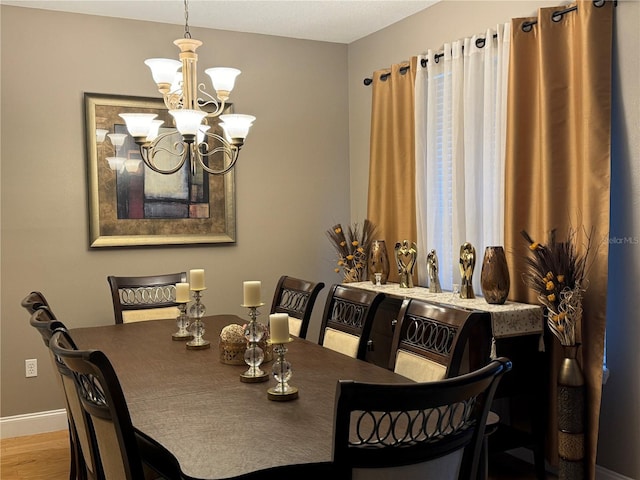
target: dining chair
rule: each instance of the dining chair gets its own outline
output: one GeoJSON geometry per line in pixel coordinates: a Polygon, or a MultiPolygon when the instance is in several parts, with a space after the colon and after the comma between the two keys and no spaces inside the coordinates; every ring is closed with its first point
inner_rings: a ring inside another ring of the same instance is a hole
{"type": "Polygon", "coordinates": [[[86,420],[91,440],[91,452],[99,479],[135,480],[160,478],[173,479],[181,478],[179,467],[176,459],[170,452],[146,435],[133,427],[128,408],[120,383],[110,362],[103,352],[96,350],[77,350],[68,332],[63,329],[57,329],[51,338],[50,347],[61,363],[73,375],[64,378],[72,379],[79,405],[86,420]]]}
{"type": "Polygon", "coordinates": [[[449,305],[441,305],[413,298],[408,298],[403,300],[397,319],[391,346],[389,368],[397,373],[419,382],[438,380],[455,376],[486,365],[489,360],[491,341],[491,318],[488,312],[473,311],[449,305]],[[467,348],[471,340],[474,348],[467,348]],[[465,357],[465,350],[469,356],[465,357]]]}
{"type": "Polygon", "coordinates": [[[356,479],[373,480],[399,478],[406,480],[431,478],[441,480],[468,480],[476,478],[486,421],[495,391],[503,374],[511,370],[511,362],[502,356],[478,370],[457,377],[431,382],[400,384],[383,384],[363,383],[351,380],[339,380],[337,388],[334,421],[333,461],[335,480],[356,479]]]}
{"type": "MultiPolygon", "coordinates": [[[[404,299],[400,309],[392,342],[389,368],[395,372],[417,382],[435,381],[453,377],[484,366],[489,362],[491,346],[491,318],[488,312],[473,311],[449,305],[440,305],[418,299],[404,299]]],[[[486,425],[478,471],[478,479],[486,479],[488,475],[488,439],[499,427],[500,417],[495,413],[490,411],[486,425]]]]}
{"type": "Polygon", "coordinates": [[[328,294],[324,310],[319,338],[319,344],[343,354],[356,358],[364,360],[366,356],[370,334],[376,312],[385,297],[383,293],[360,289],[343,284],[334,284],[328,294]]]}
{"type": "Polygon", "coordinates": [[[116,324],[140,321],[172,318],[176,318],[180,314],[177,306],[175,284],[187,282],[187,276],[186,272],[146,276],[108,276],[107,279],[110,286],[116,324]]]}
{"type": "Polygon", "coordinates": [[[305,339],[316,299],[319,293],[324,287],[324,282],[313,282],[288,276],[281,276],[275,290],[270,313],[287,313],[289,318],[289,329],[290,333],[300,338],[305,339]]]}
{"type": "MultiPolygon", "coordinates": [[[[95,468],[95,463],[92,457],[90,448],[91,442],[85,419],[76,394],[71,372],[57,359],[50,348],[51,337],[56,330],[66,330],[65,325],[54,317],[49,308],[41,304],[39,308],[35,309],[30,318],[30,323],[40,334],[46,347],[47,347],[54,370],[58,372],[56,379],[63,396],[67,415],[70,444],[70,479],[96,479],[100,478],[95,468]]],[[[34,305],[23,301],[23,305],[34,305]]],[[[29,312],[31,309],[25,306],[29,312]]],[[[70,345],[74,346],[71,340],[70,345]]],[[[31,294],[26,299],[30,298],[31,294]]]]}

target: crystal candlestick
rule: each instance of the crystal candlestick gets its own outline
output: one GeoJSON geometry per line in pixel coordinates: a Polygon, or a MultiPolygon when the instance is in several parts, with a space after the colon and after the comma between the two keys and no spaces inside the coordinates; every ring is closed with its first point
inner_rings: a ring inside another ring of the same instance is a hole
{"type": "Polygon", "coordinates": [[[257,322],[256,318],[259,314],[257,307],[265,304],[261,303],[259,306],[252,306],[242,305],[249,308],[249,313],[250,321],[245,327],[244,335],[248,343],[244,356],[245,363],[248,365],[248,369],[240,375],[240,381],[248,383],[255,383],[269,380],[269,374],[263,371],[260,366],[264,360],[264,351],[258,344],[265,334],[265,328],[257,322]]]}
{"type": "Polygon", "coordinates": [[[178,331],[172,334],[173,340],[181,341],[186,340],[191,340],[194,336],[188,331],[189,323],[189,318],[187,314],[187,303],[179,303],[178,306],[180,313],[176,319],[178,331]]]}
{"type": "Polygon", "coordinates": [[[298,389],[289,385],[288,382],[292,375],[291,364],[286,360],[285,356],[288,350],[285,344],[292,341],[291,337],[288,342],[278,343],[273,343],[273,349],[277,357],[272,368],[274,377],[277,383],[275,387],[267,389],[268,399],[276,401],[286,401],[298,398],[298,389]]]}
{"type": "Polygon", "coordinates": [[[206,310],[205,306],[201,302],[202,290],[194,290],[193,293],[194,302],[189,309],[189,314],[193,321],[191,325],[191,331],[194,338],[186,343],[187,349],[203,349],[210,348],[210,342],[202,338],[205,332],[204,325],[201,320],[206,310]]]}

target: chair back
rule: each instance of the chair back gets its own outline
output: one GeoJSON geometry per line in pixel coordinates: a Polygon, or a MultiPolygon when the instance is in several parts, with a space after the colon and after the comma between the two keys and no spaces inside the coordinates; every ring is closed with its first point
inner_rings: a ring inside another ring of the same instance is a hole
{"type": "Polygon", "coordinates": [[[108,358],[100,351],[74,349],[67,332],[58,330],[53,334],[50,345],[54,353],[72,374],[75,389],[83,412],[88,420],[89,431],[94,438],[98,450],[94,452],[99,461],[105,479],[137,480],[144,478],[144,470],[128,408],[118,379],[108,358]]]}
{"type": "Polygon", "coordinates": [[[440,305],[416,299],[405,299],[400,309],[391,347],[389,369],[418,382],[433,381],[452,377],[487,364],[489,360],[491,340],[491,321],[489,312],[472,311],[448,305],[440,305]],[[469,351],[468,366],[464,367],[465,349],[471,337],[475,345],[469,351]]]}
{"type": "Polygon", "coordinates": [[[50,309],[50,305],[42,293],[38,291],[32,291],[21,301],[21,306],[27,310],[30,315],[31,315],[37,310],[44,307],[50,309]]]}
{"type": "Polygon", "coordinates": [[[104,478],[96,438],[91,420],[82,407],[80,398],[76,388],[74,372],[68,368],[62,359],[56,352],[53,347],[70,351],[78,351],[77,347],[65,327],[60,327],[53,330],[49,345],[56,367],[59,372],[65,397],[69,420],[77,450],[78,462],[85,476],[92,480],[104,478]]]}
{"type": "Polygon", "coordinates": [[[334,429],[333,462],[337,479],[360,479],[375,480],[384,478],[456,480],[467,480],[476,478],[485,425],[493,397],[501,376],[511,369],[511,362],[505,358],[499,358],[479,370],[453,378],[434,382],[403,384],[375,384],[344,380],[338,382],[336,397],[334,429]]]}
{"type": "Polygon", "coordinates": [[[108,282],[110,286],[114,311],[115,323],[119,324],[128,322],[172,318],[178,317],[179,312],[177,308],[175,284],[188,281],[186,272],[175,273],[149,276],[128,277],[124,276],[108,276],[108,282]]]}
{"type": "Polygon", "coordinates": [[[337,284],[332,286],[328,294],[323,315],[319,339],[319,344],[331,349],[358,359],[365,359],[370,334],[376,312],[385,297],[383,293],[360,289],[342,284],[337,284]]]}
{"type": "Polygon", "coordinates": [[[312,312],[318,294],[324,287],[324,283],[320,282],[316,283],[288,276],[281,276],[275,290],[270,313],[286,313],[289,317],[289,329],[290,333],[301,338],[306,338],[306,336],[312,312]]]}

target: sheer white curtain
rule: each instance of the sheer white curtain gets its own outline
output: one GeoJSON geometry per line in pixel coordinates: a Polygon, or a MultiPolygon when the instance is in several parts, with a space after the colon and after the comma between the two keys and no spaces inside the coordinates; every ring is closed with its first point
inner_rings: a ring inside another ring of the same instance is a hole
{"type": "Polygon", "coordinates": [[[476,36],[446,44],[441,55],[429,50],[427,55],[418,57],[415,90],[416,161],[416,204],[419,262],[419,284],[427,286],[426,253],[435,248],[439,263],[439,276],[443,290],[451,289],[453,283],[461,283],[458,262],[460,245],[469,241],[476,249],[476,267],[474,275],[474,289],[477,295],[481,293],[479,285],[482,260],[486,246],[504,244],[504,173],[507,83],[510,36],[510,24],[504,24],[486,32],[484,36],[476,36]]]}

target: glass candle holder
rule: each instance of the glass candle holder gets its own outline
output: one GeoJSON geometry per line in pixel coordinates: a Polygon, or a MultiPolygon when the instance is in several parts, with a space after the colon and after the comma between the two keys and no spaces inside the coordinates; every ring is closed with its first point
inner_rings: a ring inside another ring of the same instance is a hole
{"type": "MultiPolygon", "coordinates": [[[[267,390],[268,398],[275,401],[288,401],[298,398],[298,389],[288,384],[292,374],[291,364],[287,361],[285,357],[288,350],[285,343],[278,343],[273,343],[273,347],[274,353],[277,357],[272,368],[273,375],[277,383],[272,387],[267,390]]],[[[292,340],[291,338],[286,343],[290,343],[292,340]]]]}
{"type": "Polygon", "coordinates": [[[204,289],[200,290],[194,290],[193,293],[194,302],[191,306],[189,310],[190,317],[194,319],[191,325],[191,330],[193,337],[191,340],[186,343],[187,349],[203,349],[210,348],[210,342],[203,338],[205,331],[204,325],[201,320],[201,319],[206,311],[206,307],[201,302],[202,293],[204,289]]]}
{"type": "MultiPolygon", "coordinates": [[[[244,334],[247,341],[247,347],[244,356],[245,363],[248,365],[248,369],[240,375],[240,381],[247,383],[255,383],[267,381],[269,378],[269,374],[263,371],[260,367],[264,360],[264,351],[259,345],[260,340],[262,339],[265,333],[264,327],[258,324],[256,319],[259,314],[258,310],[258,306],[248,306],[250,320],[245,329],[244,334]]],[[[265,305],[262,302],[259,306],[265,305]]]]}
{"type": "Polygon", "coordinates": [[[182,341],[191,340],[194,336],[188,331],[189,323],[189,318],[187,314],[187,303],[181,303],[177,305],[180,312],[176,320],[178,331],[172,334],[172,339],[178,341],[182,341]]]}

